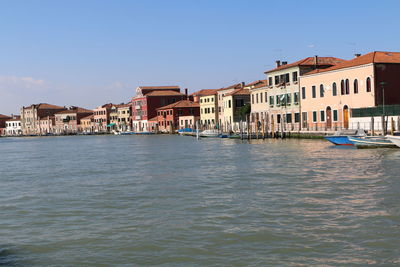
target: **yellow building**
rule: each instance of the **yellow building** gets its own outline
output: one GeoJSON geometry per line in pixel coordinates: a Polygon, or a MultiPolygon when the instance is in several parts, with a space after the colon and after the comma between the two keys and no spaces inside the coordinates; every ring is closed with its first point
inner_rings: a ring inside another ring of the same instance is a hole
{"type": "Polygon", "coordinates": [[[208,90],[208,92],[200,96],[200,123],[205,126],[209,128],[213,128],[218,126],[218,105],[217,90],[208,90]]]}
{"type": "Polygon", "coordinates": [[[246,87],[242,89],[237,89],[232,92],[227,94],[223,97],[224,113],[224,120],[227,125],[229,130],[237,131],[241,120],[245,121],[245,118],[240,116],[238,113],[241,108],[246,105],[250,105],[250,91],[246,87]]]}

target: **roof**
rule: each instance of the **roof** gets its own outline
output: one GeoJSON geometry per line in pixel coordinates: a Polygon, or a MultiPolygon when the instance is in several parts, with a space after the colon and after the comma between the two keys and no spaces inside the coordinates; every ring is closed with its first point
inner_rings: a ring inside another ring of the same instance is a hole
{"type": "Polygon", "coordinates": [[[45,117],[41,117],[40,120],[46,120],[53,119],[56,117],[54,116],[47,116],[45,117]]]}
{"type": "Polygon", "coordinates": [[[82,119],[81,117],[81,120],[92,119],[94,118],[94,114],[91,114],[91,115],[83,117],[82,119]]]}
{"type": "Polygon", "coordinates": [[[227,94],[226,96],[242,95],[250,95],[250,90],[248,89],[237,89],[232,92],[227,94]]]}
{"type": "Polygon", "coordinates": [[[74,108],[66,110],[61,111],[56,113],[56,115],[61,114],[79,113],[93,113],[93,111],[78,107],[74,107],[74,108]]]}
{"type": "Polygon", "coordinates": [[[10,119],[6,121],[21,121],[20,117],[19,119],[15,118],[14,119],[10,119]]]}
{"type": "Polygon", "coordinates": [[[119,104],[121,105],[117,105],[116,104],[117,108],[122,108],[129,107],[127,108],[131,107],[131,104],[119,104]]]}
{"type": "Polygon", "coordinates": [[[165,90],[160,91],[156,90],[157,91],[153,91],[145,95],[148,96],[175,96],[173,95],[179,96],[183,96],[184,94],[182,93],[170,90],[167,90],[163,91],[165,90]]]}
{"type": "Polygon", "coordinates": [[[242,83],[236,83],[238,84],[234,84],[230,86],[218,89],[218,91],[221,91],[231,89],[238,89],[242,87],[242,83]]]}
{"type": "Polygon", "coordinates": [[[191,94],[193,96],[201,96],[212,95],[216,93],[217,91],[217,89],[203,89],[198,91],[197,91],[191,94]]]}
{"type": "Polygon", "coordinates": [[[198,103],[187,100],[183,100],[161,107],[156,109],[159,110],[175,108],[193,108],[200,107],[200,105],[198,103]]]}
{"type": "Polygon", "coordinates": [[[66,107],[63,107],[55,105],[44,103],[41,103],[37,104],[33,104],[25,108],[29,108],[36,107],[38,109],[63,109],[66,107]]]}
{"type": "Polygon", "coordinates": [[[148,120],[150,122],[157,122],[158,120],[158,118],[156,117],[154,117],[148,120]]]}
{"type": "Polygon", "coordinates": [[[268,80],[258,80],[256,81],[245,85],[245,88],[251,87],[248,89],[254,89],[266,86],[268,85],[268,80]]]}
{"type": "Polygon", "coordinates": [[[179,89],[180,91],[180,87],[178,86],[140,86],[137,88],[147,90],[164,90],[179,89]]]}
{"type": "Polygon", "coordinates": [[[13,117],[5,115],[1,114],[0,115],[0,119],[10,119],[13,117]]]}
{"type": "MultiPolygon", "coordinates": [[[[301,60],[288,64],[282,65],[278,67],[264,72],[265,73],[281,70],[297,66],[314,66],[316,62],[315,61],[315,57],[308,57],[301,60]]],[[[333,57],[318,57],[318,60],[317,65],[324,66],[332,66],[345,61],[345,60],[333,57]]]]}
{"type": "Polygon", "coordinates": [[[324,69],[319,69],[308,72],[306,75],[329,71],[346,68],[363,65],[373,63],[395,63],[399,64],[400,62],[400,52],[385,52],[375,51],[355,58],[347,61],[344,61],[338,64],[328,68],[324,69]]]}

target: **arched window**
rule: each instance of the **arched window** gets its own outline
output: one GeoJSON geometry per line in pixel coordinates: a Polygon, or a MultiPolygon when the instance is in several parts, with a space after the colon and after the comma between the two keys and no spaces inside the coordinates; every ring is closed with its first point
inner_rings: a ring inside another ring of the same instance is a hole
{"type": "Polygon", "coordinates": [[[324,97],[324,88],[322,84],[320,86],[320,97],[324,97]]]}
{"type": "Polygon", "coordinates": [[[337,87],[335,81],[332,85],[332,95],[335,96],[337,95],[337,87]]]}
{"type": "Polygon", "coordinates": [[[349,79],[346,79],[345,90],[345,94],[350,94],[349,79]]]}
{"type": "Polygon", "coordinates": [[[345,80],[341,80],[341,95],[344,95],[345,94],[344,81],[345,80]]]}
{"type": "Polygon", "coordinates": [[[366,90],[367,92],[371,92],[371,80],[369,76],[366,81],[366,90]]]}
{"type": "Polygon", "coordinates": [[[354,81],[354,94],[358,94],[358,81],[356,78],[354,81]]]}

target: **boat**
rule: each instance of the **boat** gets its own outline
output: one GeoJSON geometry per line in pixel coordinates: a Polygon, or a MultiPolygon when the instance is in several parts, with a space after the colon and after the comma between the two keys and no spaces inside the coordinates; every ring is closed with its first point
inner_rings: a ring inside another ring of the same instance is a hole
{"type": "Polygon", "coordinates": [[[201,138],[202,137],[219,137],[221,133],[220,134],[219,130],[205,130],[203,131],[199,134],[201,138]]]}
{"type": "Polygon", "coordinates": [[[182,128],[184,129],[179,129],[178,132],[179,135],[186,136],[193,136],[197,133],[196,132],[194,129],[188,128],[182,128]]]}
{"type": "Polygon", "coordinates": [[[400,147],[400,136],[388,135],[386,136],[385,137],[398,147],[400,147]]]}
{"type": "Polygon", "coordinates": [[[396,148],[397,146],[390,140],[382,136],[373,136],[357,137],[349,136],[348,138],[350,142],[351,142],[358,148],[396,148]]]}
{"type": "Polygon", "coordinates": [[[366,136],[365,131],[360,129],[358,130],[343,130],[335,132],[335,134],[334,135],[326,136],[323,138],[330,142],[336,145],[353,145],[353,143],[347,138],[350,136],[357,137],[361,137],[366,136]]]}

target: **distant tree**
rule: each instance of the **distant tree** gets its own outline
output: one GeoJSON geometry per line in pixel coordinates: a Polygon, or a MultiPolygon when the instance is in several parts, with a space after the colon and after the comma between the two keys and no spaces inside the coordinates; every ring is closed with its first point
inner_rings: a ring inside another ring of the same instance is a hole
{"type": "Polygon", "coordinates": [[[244,121],[246,119],[247,115],[249,115],[251,112],[251,105],[249,104],[245,104],[245,105],[241,107],[238,109],[237,110],[235,115],[239,118],[239,119],[244,121]]]}

